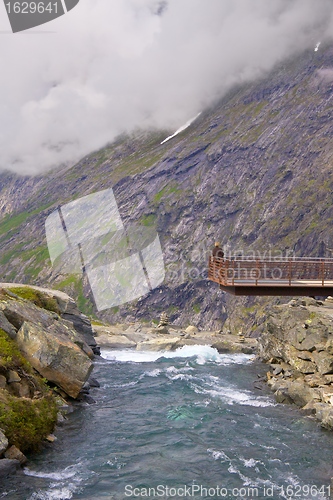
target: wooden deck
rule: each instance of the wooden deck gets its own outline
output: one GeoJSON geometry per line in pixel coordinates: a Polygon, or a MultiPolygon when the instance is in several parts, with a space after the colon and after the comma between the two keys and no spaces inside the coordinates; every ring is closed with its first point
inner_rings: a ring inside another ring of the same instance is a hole
{"type": "Polygon", "coordinates": [[[226,259],[211,256],[209,263],[208,279],[218,283],[221,289],[234,295],[304,296],[326,296],[333,295],[333,259],[300,258],[258,259],[251,257],[238,257],[226,259]]]}

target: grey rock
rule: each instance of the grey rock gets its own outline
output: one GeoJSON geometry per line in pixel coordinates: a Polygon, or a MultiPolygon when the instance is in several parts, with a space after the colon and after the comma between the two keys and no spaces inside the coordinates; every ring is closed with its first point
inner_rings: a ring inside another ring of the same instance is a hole
{"type": "Polygon", "coordinates": [[[123,348],[124,349],[129,348],[136,347],[137,342],[134,341],[129,339],[126,335],[109,335],[105,334],[107,335],[99,335],[98,338],[98,344],[103,348],[119,349],[123,348]]]}
{"type": "Polygon", "coordinates": [[[309,387],[306,383],[299,381],[294,381],[289,384],[288,389],[288,394],[293,401],[297,406],[302,407],[313,400],[315,395],[314,390],[309,387]]]}
{"type": "Polygon", "coordinates": [[[8,320],[2,310],[0,310],[0,328],[8,334],[10,338],[15,339],[17,330],[8,320]]]}
{"type": "Polygon", "coordinates": [[[60,324],[55,329],[53,324],[47,332],[39,326],[25,321],[17,334],[17,343],[22,352],[31,364],[41,375],[57,385],[67,393],[70,397],[77,398],[84,384],[89,377],[93,367],[92,363],[86,354],[74,343],[69,338],[66,331],[62,329],[60,324]]]}
{"type": "Polygon", "coordinates": [[[6,459],[0,459],[0,478],[4,479],[5,478],[16,473],[19,468],[20,470],[20,463],[18,460],[6,459]]]}
{"type": "Polygon", "coordinates": [[[6,450],[8,446],[8,440],[4,433],[0,430],[0,458],[2,455],[6,450]]]}
{"type": "Polygon", "coordinates": [[[21,380],[21,378],[16,371],[10,370],[9,369],[8,376],[9,374],[7,381],[9,383],[20,382],[21,380]]]}
{"type": "Polygon", "coordinates": [[[276,366],[278,367],[274,368],[273,373],[274,376],[276,376],[282,373],[283,372],[283,368],[280,366],[276,366]]]}
{"type": "Polygon", "coordinates": [[[100,384],[97,379],[93,378],[94,377],[89,377],[88,381],[91,387],[98,388],[100,387],[100,384]]]}
{"type": "Polygon", "coordinates": [[[307,335],[298,348],[301,350],[313,352],[314,350],[318,350],[318,345],[322,343],[322,342],[326,342],[326,339],[324,335],[319,332],[317,333],[312,333],[309,335],[307,335]]]}
{"type": "Polygon", "coordinates": [[[142,342],[138,343],[136,349],[139,351],[168,351],[176,349],[179,345],[181,338],[179,337],[168,337],[162,338],[157,338],[142,342]]]}
{"type": "Polygon", "coordinates": [[[27,462],[27,457],[14,445],[12,445],[6,450],[5,454],[5,458],[12,460],[16,460],[19,461],[20,464],[23,465],[27,462]]]}
{"type": "Polygon", "coordinates": [[[317,404],[315,405],[316,413],[316,418],[321,422],[321,426],[329,430],[333,430],[333,408],[325,404],[317,404]]]}
{"type": "Polygon", "coordinates": [[[313,357],[314,361],[317,365],[318,371],[321,375],[324,375],[333,373],[333,355],[329,354],[329,353],[324,351],[319,353],[315,352],[313,353],[313,357]]]}
{"type": "Polygon", "coordinates": [[[79,334],[86,344],[93,348],[97,346],[96,340],[94,336],[91,324],[87,317],[79,312],[76,314],[70,314],[67,312],[62,314],[62,318],[72,323],[73,327],[79,334]]]}
{"type": "Polygon", "coordinates": [[[274,394],[275,397],[277,402],[279,403],[288,404],[293,404],[294,402],[289,393],[287,389],[278,389],[274,394]]]}

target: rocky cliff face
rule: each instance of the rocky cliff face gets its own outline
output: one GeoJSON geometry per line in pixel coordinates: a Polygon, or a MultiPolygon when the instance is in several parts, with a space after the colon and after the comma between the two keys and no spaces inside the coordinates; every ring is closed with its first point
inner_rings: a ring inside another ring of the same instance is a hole
{"type": "Polygon", "coordinates": [[[52,432],[57,419],[61,397],[80,398],[86,387],[87,380],[93,368],[92,359],[97,348],[90,324],[85,316],[79,312],[74,301],[64,293],[36,287],[32,288],[22,285],[1,284],[0,289],[0,458],[6,457],[0,463],[0,476],[15,468],[16,460],[22,463],[25,459],[21,452],[36,450],[43,439],[52,432]]]}
{"type": "Polygon", "coordinates": [[[266,319],[261,328],[262,332],[258,340],[258,356],[264,361],[270,364],[271,370],[268,374],[268,383],[274,392],[278,402],[293,403],[307,411],[321,421],[321,425],[329,429],[333,429],[333,299],[328,299],[324,303],[309,298],[293,300],[287,304],[276,306],[269,311],[266,319]]]}
{"type": "Polygon", "coordinates": [[[163,310],[167,311],[172,322],[180,324],[192,323],[204,328],[218,328],[239,304],[250,307],[253,302],[226,298],[215,285],[206,281],[207,257],[214,240],[218,238],[228,251],[278,254],[283,253],[318,256],[329,255],[333,247],[332,166],[333,137],[332,110],[333,69],[332,64],[333,46],[327,46],[316,52],[307,52],[296,60],[287,61],[261,81],[236,88],[212,109],[206,111],[186,130],[168,142],[160,144],[169,132],[138,133],[135,137],[123,137],[106,148],[85,158],[72,168],[33,179],[17,178],[2,173],[0,191],[2,218],[0,222],[0,272],[4,280],[44,285],[49,284],[74,296],[85,311],[96,312],[88,282],[77,275],[66,275],[51,268],[45,239],[44,224],[46,217],[58,206],[90,193],[112,187],[124,222],[155,226],[161,239],[167,273],[164,283],[140,300],[105,311],[100,317],[111,322],[123,322],[157,318],[163,310]]]}

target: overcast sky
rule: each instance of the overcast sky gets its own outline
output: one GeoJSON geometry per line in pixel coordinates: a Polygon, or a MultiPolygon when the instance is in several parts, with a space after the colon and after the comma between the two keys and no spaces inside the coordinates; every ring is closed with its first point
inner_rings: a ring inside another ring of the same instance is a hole
{"type": "Polygon", "coordinates": [[[80,0],[79,4],[67,14],[49,23],[25,32],[12,34],[3,1],[0,5],[0,58],[1,62],[0,85],[0,167],[24,174],[36,174],[64,163],[73,163],[86,154],[110,142],[120,132],[138,127],[161,127],[175,130],[226,91],[234,83],[256,78],[269,69],[278,61],[305,48],[313,51],[317,42],[327,40],[333,33],[333,0],[80,0]]]}

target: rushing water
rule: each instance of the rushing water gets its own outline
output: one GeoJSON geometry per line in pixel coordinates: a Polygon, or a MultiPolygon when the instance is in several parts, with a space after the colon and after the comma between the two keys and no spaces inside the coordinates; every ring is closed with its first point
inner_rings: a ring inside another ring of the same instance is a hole
{"type": "Polygon", "coordinates": [[[148,353],[132,351],[103,351],[103,358],[96,362],[95,375],[102,385],[91,394],[97,399],[97,404],[81,406],[70,415],[67,423],[57,431],[58,440],[39,455],[31,458],[23,477],[13,477],[0,487],[0,498],[19,500],[79,499],[174,498],[230,498],[244,499],[265,498],[328,499],[333,451],[333,434],[320,429],[314,420],[301,415],[294,407],[276,404],[269,391],[257,389],[258,373],[263,373],[264,367],[245,355],[221,355],[213,348],[206,346],[183,347],[174,353],[148,353]]]}

